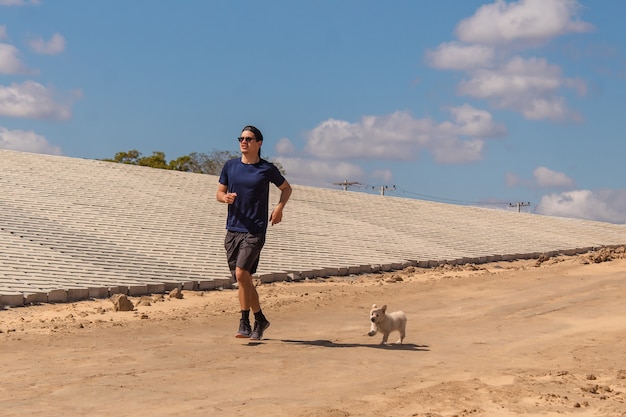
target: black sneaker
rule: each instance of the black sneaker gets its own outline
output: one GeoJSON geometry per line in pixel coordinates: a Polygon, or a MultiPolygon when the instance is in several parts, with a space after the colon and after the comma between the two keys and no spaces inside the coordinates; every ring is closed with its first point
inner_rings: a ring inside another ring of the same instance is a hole
{"type": "Polygon", "coordinates": [[[235,337],[238,338],[249,338],[251,335],[252,331],[251,326],[249,321],[242,319],[240,319],[239,329],[235,337]]]}
{"type": "Polygon", "coordinates": [[[263,334],[266,329],[270,326],[270,322],[266,320],[262,321],[255,321],[254,328],[251,335],[250,334],[250,339],[255,340],[260,340],[263,338],[263,334]]]}

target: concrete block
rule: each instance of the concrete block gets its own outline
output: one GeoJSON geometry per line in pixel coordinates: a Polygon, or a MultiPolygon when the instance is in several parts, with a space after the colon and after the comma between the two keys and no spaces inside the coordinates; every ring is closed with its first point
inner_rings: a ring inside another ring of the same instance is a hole
{"type": "Polygon", "coordinates": [[[275,275],[275,282],[281,282],[288,281],[289,279],[288,274],[285,272],[280,272],[275,275]]]}
{"type": "Polygon", "coordinates": [[[349,268],[347,267],[341,267],[337,268],[337,274],[340,276],[345,276],[349,275],[349,268]]]}
{"type": "Polygon", "coordinates": [[[262,283],[268,283],[287,280],[287,273],[279,272],[275,273],[273,273],[263,274],[258,277],[262,283]]]}
{"type": "Polygon", "coordinates": [[[176,282],[167,282],[163,283],[165,291],[165,292],[169,292],[175,289],[183,290],[182,289],[182,283],[176,282]]]}
{"type": "Polygon", "coordinates": [[[230,288],[231,284],[231,282],[230,278],[216,278],[213,280],[215,283],[215,288],[223,287],[224,288],[230,288]]]}
{"type": "Polygon", "coordinates": [[[358,274],[360,273],[360,265],[356,266],[350,266],[348,267],[348,271],[349,275],[358,274]]]}
{"type": "Polygon", "coordinates": [[[97,299],[108,298],[109,294],[109,289],[106,287],[91,287],[87,289],[89,293],[89,298],[95,298],[97,299]]]}
{"type": "Polygon", "coordinates": [[[108,288],[109,296],[111,296],[117,294],[122,294],[127,295],[128,289],[126,286],[113,286],[108,288]]]}
{"type": "Polygon", "coordinates": [[[338,272],[338,268],[334,267],[327,267],[323,268],[323,276],[335,276],[339,275],[338,272]]]}
{"type": "Polygon", "coordinates": [[[165,285],[161,283],[155,283],[153,284],[147,284],[147,294],[160,294],[165,293],[165,285]]]}
{"type": "Polygon", "coordinates": [[[261,283],[269,283],[274,281],[274,278],[275,274],[273,273],[264,273],[262,274],[256,274],[254,277],[254,278],[259,279],[261,283]]]}
{"type": "Polygon", "coordinates": [[[9,306],[13,307],[22,306],[24,305],[24,297],[22,293],[18,293],[10,294],[5,293],[1,295],[0,296],[0,306],[9,306]]]}
{"type": "Polygon", "coordinates": [[[51,303],[60,303],[67,302],[68,300],[68,294],[67,290],[59,289],[57,290],[53,290],[48,292],[48,302],[51,303]]]}
{"type": "Polygon", "coordinates": [[[314,270],[304,270],[300,272],[300,274],[303,279],[307,279],[314,278],[321,276],[321,271],[316,269],[312,269],[314,270]]]}
{"type": "Polygon", "coordinates": [[[38,292],[34,293],[24,293],[24,304],[27,305],[34,304],[43,303],[47,302],[48,298],[47,293],[45,292],[38,292]]]}
{"type": "Polygon", "coordinates": [[[197,290],[202,291],[212,290],[216,288],[216,284],[214,280],[200,280],[202,281],[198,281],[198,285],[197,290]]]}
{"type": "Polygon", "coordinates": [[[189,291],[193,291],[198,289],[197,288],[198,285],[196,281],[186,281],[182,283],[182,289],[189,291]]]}
{"type": "Polygon", "coordinates": [[[149,294],[147,285],[129,285],[128,288],[126,295],[131,296],[139,296],[149,294]]]}
{"type": "Polygon", "coordinates": [[[74,301],[85,300],[89,298],[89,290],[90,289],[86,288],[77,289],[79,288],[74,288],[72,289],[68,289],[67,292],[67,300],[70,301],[74,301]]]}
{"type": "Polygon", "coordinates": [[[302,279],[299,271],[295,271],[291,272],[288,272],[287,275],[287,280],[296,281],[298,281],[302,279]]]}
{"type": "Polygon", "coordinates": [[[316,273],[315,272],[315,277],[326,277],[328,276],[328,272],[327,268],[323,267],[321,268],[315,269],[316,273]]]}

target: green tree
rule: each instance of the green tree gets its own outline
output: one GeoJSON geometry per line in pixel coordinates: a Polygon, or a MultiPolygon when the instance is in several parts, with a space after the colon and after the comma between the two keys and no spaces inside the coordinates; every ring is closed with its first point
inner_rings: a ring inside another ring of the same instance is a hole
{"type": "MultiPolygon", "coordinates": [[[[209,153],[202,153],[194,152],[187,155],[181,156],[168,162],[164,153],[160,151],[154,151],[151,156],[142,156],[142,153],[134,149],[127,152],[119,152],[111,159],[101,159],[104,161],[151,167],[153,168],[164,169],[212,175],[220,175],[222,169],[225,163],[231,159],[240,157],[240,152],[236,151],[214,150],[209,153]]],[[[284,176],[285,171],[281,164],[272,161],[279,169],[284,176]]]]}
{"type": "Polygon", "coordinates": [[[122,163],[126,164],[137,165],[137,161],[141,154],[139,151],[133,149],[127,152],[120,152],[116,153],[113,159],[103,159],[103,161],[122,163]]]}
{"type": "Polygon", "coordinates": [[[158,151],[154,151],[152,156],[142,157],[137,158],[137,165],[150,167],[154,168],[165,169],[170,169],[168,163],[165,158],[165,153],[158,151]]]}
{"type": "Polygon", "coordinates": [[[186,155],[177,158],[176,160],[171,160],[168,165],[169,169],[178,171],[187,172],[194,172],[199,173],[195,169],[193,162],[190,155],[186,155]]]}

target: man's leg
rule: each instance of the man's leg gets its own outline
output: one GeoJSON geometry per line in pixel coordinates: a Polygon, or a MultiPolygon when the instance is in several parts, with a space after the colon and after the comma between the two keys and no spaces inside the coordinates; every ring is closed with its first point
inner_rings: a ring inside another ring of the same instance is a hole
{"type": "Polygon", "coordinates": [[[270,324],[261,311],[260,303],[258,293],[253,283],[252,276],[249,272],[237,267],[236,272],[239,285],[238,293],[240,304],[242,310],[250,310],[254,313],[255,319],[254,327],[250,336],[250,339],[255,340],[262,340],[264,332],[270,324]]]}
{"type": "Polygon", "coordinates": [[[238,284],[238,294],[241,310],[250,310],[254,313],[258,312],[261,309],[260,304],[259,297],[253,282],[252,276],[249,271],[236,267],[236,276],[238,284]]]}
{"type": "Polygon", "coordinates": [[[269,323],[262,312],[258,293],[254,285],[252,275],[256,270],[258,264],[260,252],[265,242],[265,235],[253,235],[247,234],[240,247],[237,258],[237,266],[235,269],[235,273],[238,283],[238,294],[241,310],[254,313],[255,321],[254,327],[250,334],[250,339],[255,340],[263,339],[263,331],[269,327],[269,323]]]}

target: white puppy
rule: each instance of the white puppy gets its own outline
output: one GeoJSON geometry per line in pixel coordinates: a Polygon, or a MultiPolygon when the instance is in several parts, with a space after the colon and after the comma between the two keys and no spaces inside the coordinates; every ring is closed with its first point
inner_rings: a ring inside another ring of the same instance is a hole
{"type": "Polygon", "coordinates": [[[390,313],[386,313],[387,306],[385,305],[379,308],[376,304],[373,304],[370,313],[371,328],[368,334],[369,336],[373,336],[378,332],[383,333],[383,338],[381,344],[386,344],[390,333],[397,330],[400,334],[400,338],[396,343],[401,344],[405,337],[407,318],[404,312],[398,311],[390,313]]]}

